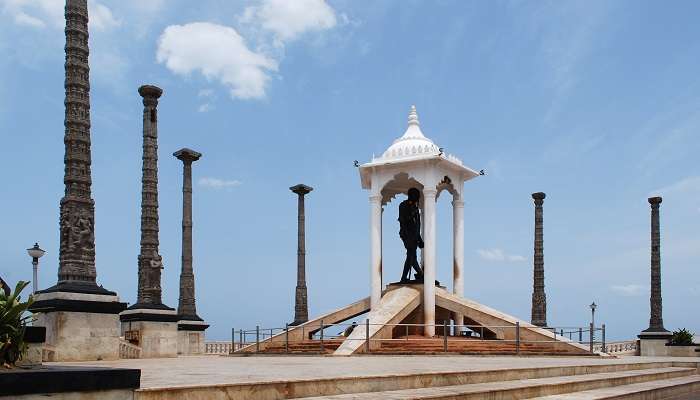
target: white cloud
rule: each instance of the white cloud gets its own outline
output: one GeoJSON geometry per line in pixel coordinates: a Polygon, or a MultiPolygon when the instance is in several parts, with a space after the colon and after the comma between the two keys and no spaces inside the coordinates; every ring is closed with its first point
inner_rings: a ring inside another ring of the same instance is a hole
{"type": "MultiPolygon", "coordinates": [[[[65,2],[60,0],[5,0],[3,6],[2,11],[7,14],[11,15],[17,25],[28,26],[35,28],[43,28],[50,27],[56,29],[63,29],[65,25],[64,8],[65,2]]],[[[89,26],[91,30],[102,31],[108,30],[121,25],[121,21],[116,19],[109,8],[98,2],[90,0],[88,4],[89,22],[89,26]]]]}
{"type": "Polygon", "coordinates": [[[12,16],[16,24],[26,26],[30,26],[36,28],[43,28],[48,26],[59,29],[64,28],[64,2],[56,0],[4,0],[2,12],[12,16]]]}
{"type": "Polygon", "coordinates": [[[634,284],[629,284],[625,285],[611,285],[610,289],[620,295],[629,297],[643,295],[646,291],[646,287],[642,285],[634,284]]]}
{"type": "Polygon", "coordinates": [[[683,179],[679,181],[651,192],[648,194],[651,196],[678,195],[678,194],[683,195],[687,194],[696,193],[700,194],[700,176],[691,176],[683,179]]]}
{"type": "Polygon", "coordinates": [[[198,98],[206,99],[205,102],[198,107],[198,112],[206,112],[210,111],[213,107],[211,102],[216,99],[215,93],[213,89],[201,89],[198,93],[198,98]]]}
{"type": "Polygon", "coordinates": [[[121,21],[116,19],[113,15],[110,9],[102,4],[92,1],[89,4],[89,28],[99,31],[106,31],[117,27],[121,25],[121,21]]]}
{"type": "Polygon", "coordinates": [[[337,22],[335,11],[323,0],[263,0],[260,5],[247,8],[241,18],[242,22],[257,24],[263,29],[273,33],[279,44],[293,40],[308,32],[330,29],[336,26],[337,22]]]}
{"type": "Polygon", "coordinates": [[[198,93],[198,97],[211,97],[215,94],[214,93],[213,89],[201,89],[198,93]]]}
{"type": "Polygon", "coordinates": [[[201,186],[217,189],[230,188],[239,186],[243,183],[238,180],[225,180],[217,178],[209,177],[203,177],[198,180],[198,184],[201,186]]]}
{"type": "Polygon", "coordinates": [[[19,10],[14,16],[14,20],[17,25],[29,26],[36,28],[43,28],[47,25],[40,19],[27,14],[19,10]]]}
{"type": "Polygon", "coordinates": [[[526,261],[526,258],[520,255],[510,255],[505,253],[502,249],[496,248],[490,249],[481,249],[477,250],[477,252],[481,258],[487,261],[498,261],[517,262],[521,262],[526,261]]]}
{"type": "Polygon", "coordinates": [[[183,25],[171,25],[164,30],[158,41],[157,61],[166,65],[173,73],[186,76],[198,70],[207,80],[216,80],[228,87],[233,98],[250,99],[264,98],[271,72],[277,71],[277,62],[263,54],[251,51],[236,30],[230,27],[206,22],[196,22],[183,25]]]}

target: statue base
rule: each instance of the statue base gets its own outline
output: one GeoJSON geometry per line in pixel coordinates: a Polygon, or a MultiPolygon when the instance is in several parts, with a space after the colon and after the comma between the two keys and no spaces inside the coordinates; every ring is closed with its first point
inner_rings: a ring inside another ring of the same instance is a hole
{"type": "Polygon", "coordinates": [[[160,304],[150,308],[130,308],[120,313],[121,329],[122,336],[133,344],[141,348],[140,358],[158,358],[177,357],[178,347],[178,322],[180,318],[175,310],[164,305],[160,304]]]}
{"type": "Polygon", "coordinates": [[[200,355],[205,353],[205,330],[210,326],[201,320],[190,320],[184,319],[178,321],[177,326],[178,343],[177,348],[177,355],[200,355]]]}
{"type": "Polygon", "coordinates": [[[667,345],[672,337],[672,333],[668,331],[654,331],[644,330],[638,336],[639,340],[639,356],[670,356],[667,345]]]}
{"type": "MultiPolygon", "coordinates": [[[[424,279],[420,278],[413,278],[415,279],[406,280],[402,280],[395,282],[389,283],[389,285],[423,285],[424,283],[424,279]]],[[[438,280],[435,280],[435,286],[438,287],[443,287],[438,280]]]]}
{"type": "MultiPolygon", "coordinates": [[[[120,302],[118,296],[74,291],[67,292],[48,289],[36,293],[34,297],[35,301],[30,310],[36,314],[35,326],[42,326],[46,328],[46,338],[45,345],[47,357],[46,361],[82,361],[115,360],[119,358],[119,344],[120,338],[118,314],[126,308],[126,303],[120,302]]],[[[105,289],[93,284],[97,288],[105,289]]]]}

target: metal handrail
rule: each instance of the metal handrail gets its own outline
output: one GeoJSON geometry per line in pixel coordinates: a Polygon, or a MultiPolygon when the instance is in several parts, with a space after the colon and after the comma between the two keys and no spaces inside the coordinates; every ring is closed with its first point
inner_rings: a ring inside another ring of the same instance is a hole
{"type": "MultiPolygon", "coordinates": [[[[520,353],[520,343],[549,343],[568,340],[573,343],[588,344],[590,353],[594,353],[594,346],[603,350],[607,349],[605,339],[605,323],[600,327],[595,327],[591,324],[587,327],[533,327],[552,331],[552,340],[522,340],[520,334],[522,327],[518,321],[513,325],[449,325],[445,322],[441,324],[399,323],[388,323],[384,324],[372,323],[365,319],[365,338],[350,338],[342,334],[328,336],[324,331],[330,328],[339,327],[351,327],[360,328],[361,324],[340,323],[325,324],[322,319],[316,323],[303,324],[292,329],[301,329],[302,340],[296,342],[306,342],[319,337],[321,353],[325,348],[325,341],[340,338],[365,341],[366,352],[370,352],[370,342],[379,341],[435,340],[435,338],[419,337],[409,337],[409,327],[443,327],[443,335],[439,336],[443,338],[443,348],[446,353],[448,349],[448,338],[454,341],[462,339],[462,335],[454,336],[449,334],[450,328],[460,329],[467,328],[473,333],[479,332],[479,336],[465,336],[472,340],[493,340],[484,338],[484,330],[509,329],[515,329],[515,339],[499,339],[500,342],[509,343],[516,342],[516,353],[520,353]],[[402,338],[371,338],[369,334],[371,326],[394,327],[406,327],[406,335],[402,338]],[[602,332],[600,341],[595,341],[595,332],[602,332]],[[577,332],[580,340],[576,341],[572,336],[577,332]],[[584,341],[583,334],[588,333],[588,340],[584,341]]],[[[290,327],[288,323],[284,328],[269,328],[261,329],[259,325],[253,330],[238,330],[239,339],[237,351],[254,344],[256,352],[260,352],[260,343],[284,334],[285,352],[289,352],[289,335],[290,327]],[[248,335],[255,335],[255,341],[247,342],[248,335]]],[[[236,332],[232,328],[232,344],[235,340],[236,332]]]]}

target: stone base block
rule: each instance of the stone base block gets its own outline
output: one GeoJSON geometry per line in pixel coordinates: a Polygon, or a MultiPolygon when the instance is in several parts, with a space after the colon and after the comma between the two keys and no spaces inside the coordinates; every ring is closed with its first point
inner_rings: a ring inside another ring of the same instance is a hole
{"type": "Polygon", "coordinates": [[[54,349],[53,359],[45,361],[80,361],[115,360],[119,358],[119,317],[115,314],[107,314],[57,311],[59,312],[39,313],[35,324],[47,327],[46,344],[54,349]]]}
{"type": "Polygon", "coordinates": [[[672,335],[670,332],[651,333],[643,332],[637,337],[640,339],[639,344],[639,352],[640,356],[653,356],[664,357],[670,355],[666,345],[669,341],[672,335]]]}
{"type": "Polygon", "coordinates": [[[202,321],[179,320],[178,323],[178,355],[200,355],[205,353],[205,330],[210,326],[202,321]]]}
{"type": "Polygon", "coordinates": [[[155,313],[154,310],[143,310],[135,309],[124,311],[120,316],[121,322],[121,334],[127,337],[137,337],[135,344],[141,348],[141,358],[158,358],[177,357],[178,351],[178,337],[177,316],[176,311],[162,310],[155,313]]]}
{"type": "Polygon", "coordinates": [[[30,310],[35,313],[36,319],[34,326],[42,326],[46,328],[45,344],[51,351],[52,357],[48,361],[81,361],[114,360],[119,359],[119,318],[118,313],[126,308],[126,304],[120,302],[118,296],[111,294],[101,294],[54,291],[42,291],[35,294],[35,301],[30,310]]]}

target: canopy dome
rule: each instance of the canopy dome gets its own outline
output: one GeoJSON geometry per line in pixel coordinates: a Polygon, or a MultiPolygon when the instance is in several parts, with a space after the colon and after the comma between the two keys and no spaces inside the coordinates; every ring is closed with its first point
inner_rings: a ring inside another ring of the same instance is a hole
{"type": "Polygon", "coordinates": [[[404,134],[395,140],[391,146],[383,153],[381,158],[386,160],[393,159],[400,159],[420,155],[435,154],[439,153],[439,147],[432,142],[429,138],[425,137],[421,130],[415,106],[411,106],[411,108],[408,119],[408,126],[404,134]]]}

